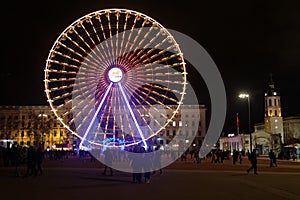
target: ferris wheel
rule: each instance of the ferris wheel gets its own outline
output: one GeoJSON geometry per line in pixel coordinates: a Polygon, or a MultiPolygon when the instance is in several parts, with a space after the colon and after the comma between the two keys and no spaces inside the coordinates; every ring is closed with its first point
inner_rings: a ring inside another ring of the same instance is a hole
{"type": "Polygon", "coordinates": [[[170,33],[159,23],[147,15],[132,10],[122,9],[105,9],[88,14],[77,20],[63,31],[53,45],[48,56],[45,69],[45,90],[50,107],[58,119],[67,130],[81,139],[80,147],[90,145],[103,146],[118,143],[124,147],[141,143],[146,146],[148,140],[162,132],[178,112],[184,98],[186,87],[186,70],[183,55],[178,45],[170,33]]]}

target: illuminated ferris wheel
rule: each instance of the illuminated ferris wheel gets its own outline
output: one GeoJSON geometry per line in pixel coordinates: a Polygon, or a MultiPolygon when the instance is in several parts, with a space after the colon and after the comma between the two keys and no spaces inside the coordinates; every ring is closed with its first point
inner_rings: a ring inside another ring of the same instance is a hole
{"type": "Polygon", "coordinates": [[[116,145],[117,141],[123,146],[130,146],[138,143],[142,143],[147,146],[147,141],[163,131],[178,112],[184,96],[186,87],[186,71],[183,56],[178,45],[170,33],[160,24],[150,17],[135,11],[124,9],[106,9],[91,13],[77,20],[64,30],[55,42],[49,53],[45,70],[45,90],[47,98],[53,112],[66,129],[81,139],[80,146],[95,145],[101,146],[111,144],[116,145]]]}

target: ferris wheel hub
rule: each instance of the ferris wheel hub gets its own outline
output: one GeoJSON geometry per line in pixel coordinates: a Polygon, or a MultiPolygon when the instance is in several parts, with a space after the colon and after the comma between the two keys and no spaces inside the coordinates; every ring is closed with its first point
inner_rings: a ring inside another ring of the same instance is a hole
{"type": "Polygon", "coordinates": [[[114,67],[110,69],[108,73],[108,76],[109,80],[115,83],[119,82],[121,81],[123,77],[123,73],[121,69],[118,67],[114,67]]]}

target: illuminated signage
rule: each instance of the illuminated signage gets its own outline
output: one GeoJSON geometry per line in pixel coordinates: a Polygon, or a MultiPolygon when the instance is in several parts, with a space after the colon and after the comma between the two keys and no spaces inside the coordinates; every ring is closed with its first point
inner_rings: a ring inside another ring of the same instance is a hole
{"type": "Polygon", "coordinates": [[[121,80],[123,76],[122,70],[120,68],[114,67],[115,68],[111,68],[108,73],[108,78],[109,76],[110,81],[114,82],[118,82],[121,81],[121,80]]]}

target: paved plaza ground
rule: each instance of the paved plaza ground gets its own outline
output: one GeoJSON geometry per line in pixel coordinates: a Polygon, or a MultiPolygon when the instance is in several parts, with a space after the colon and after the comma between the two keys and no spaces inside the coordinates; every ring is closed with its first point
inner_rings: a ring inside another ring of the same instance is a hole
{"type": "MultiPolygon", "coordinates": [[[[103,165],[99,162],[90,162],[89,158],[81,159],[72,157],[64,160],[48,160],[47,158],[43,164],[44,173],[35,177],[31,176],[25,178],[13,176],[13,167],[0,167],[0,183],[1,199],[43,199],[47,200],[72,199],[76,200],[81,199],[85,200],[92,199],[138,199],[142,200],[167,199],[228,199],[232,200],[237,199],[247,200],[254,199],[270,199],[274,200],[281,199],[300,199],[300,162],[294,161],[278,161],[278,168],[273,168],[268,167],[268,158],[260,158],[258,161],[258,175],[251,173],[247,174],[246,169],[250,166],[249,161],[245,160],[243,164],[237,164],[233,165],[231,160],[227,160],[222,163],[210,163],[210,160],[205,160],[198,164],[193,163],[190,159],[184,162],[179,160],[164,169],[162,175],[157,174],[152,175],[150,184],[132,184],[131,174],[114,170],[114,176],[102,175],[103,165]]],[[[23,166],[21,171],[25,172],[25,166],[23,166]]]]}

